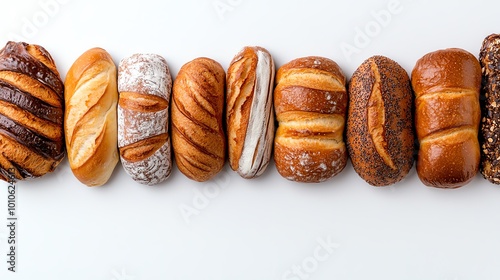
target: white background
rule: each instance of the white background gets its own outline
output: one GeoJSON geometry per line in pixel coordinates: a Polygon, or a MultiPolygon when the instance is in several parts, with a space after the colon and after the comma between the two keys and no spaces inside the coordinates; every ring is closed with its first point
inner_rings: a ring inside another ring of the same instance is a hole
{"type": "MultiPolygon", "coordinates": [[[[118,164],[110,181],[103,187],[89,188],[76,181],[65,160],[54,173],[35,180],[17,183],[18,248],[16,273],[7,272],[7,183],[0,193],[0,279],[144,280],[151,279],[314,279],[433,279],[437,280],[500,279],[500,187],[489,183],[479,175],[467,186],[452,191],[426,187],[420,183],[414,168],[405,180],[391,187],[374,188],[360,179],[349,164],[340,175],[322,184],[297,184],[281,178],[272,163],[261,179],[243,180],[227,167],[216,179],[203,183],[189,181],[175,166],[170,178],[159,186],[148,187],[133,182],[118,164]],[[335,249],[328,251],[320,247],[321,242],[334,243],[335,249]],[[191,215],[183,215],[181,209],[191,209],[191,215]]],[[[389,1],[276,1],[252,0],[122,1],[118,2],[65,0],[1,1],[0,9],[0,46],[12,38],[42,45],[52,54],[63,78],[74,60],[87,49],[97,46],[107,49],[116,61],[137,52],[153,52],[165,56],[174,77],[183,64],[199,56],[207,56],[219,61],[226,69],[233,56],[245,45],[259,45],[269,49],[278,67],[292,59],[308,55],[321,55],[337,61],[348,77],[368,57],[379,53],[398,61],[409,73],[418,58],[431,51],[451,47],[464,48],[477,56],[484,36],[500,31],[499,1],[389,1]],[[382,13],[392,5],[391,17],[379,18],[382,13]],[[349,54],[341,50],[349,44],[356,52],[349,54]]]]}

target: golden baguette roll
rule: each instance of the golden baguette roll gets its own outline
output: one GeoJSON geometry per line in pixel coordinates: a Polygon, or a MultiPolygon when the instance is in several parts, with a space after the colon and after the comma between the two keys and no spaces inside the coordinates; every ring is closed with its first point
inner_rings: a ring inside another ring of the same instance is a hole
{"type": "Polygon", "coordinates": [[[479,59],[482,71],[482,94],[485,100],[481,105],[482,118],[481,121],[481,135],[480,139],[481,149],[481,164],[480,169],[483,177],[492,183],[496,184],[500,184],[500,90],[500,34],[492,34],[484,39],[480,52],[479,59]]]}
{"type": "Polygon", "coordinates": [[[373,56],[363,62],[354,73],[349,84],[349,104],[346,135],[348,152],[355,171],[368,183],[375,186],[384,186],[396,183],[405,177],[413,165],[414,140],[413,125],[413,95],[408,74],[398,63],[386,57],[380,56],[373,56]]]}
{"type": "Polygon", "coordinates": [[[154,185],[166,180],[169,176],[171,171],[171,153],[170,138],[168,134],[168,111],[172,85],[172,81],[166,60],[161,56],[154,54],[135,54],[121,60],[118,70],[118,88],[119,92],[118,115],[118,143],[121,161],[126,172],[136,181],[143,184],[154,185]]]}
{"type": "Polygon", "coordinates": [[[417,137],[420,145],[417,162],[417,173],[422,182],[428,186],[444,188],[456,188],[467,184],[477,174],[480,158],[478,135],[480,116],[479,94],[481,83],[481,68],[477,59],[470,53],[461,49],[454,48],[430,52],[418,60],[412,72],[411,79],[416,98],[415,119],[417,137]]]}
{"type": "Polygon", "coordinates": [[[0,52],[0,179],[7,181],[11,178],[24,179],[39,177],[54,170],[65,156],[63,125],[63,100],[64,86],[51,56],[42,46],[23,43],[8,42],[0,52]]]}
{"type": "Polygon", "coordinates": [[[266,49],[259,47],[246,47],[235,56],[230,65],[227,74],[227,111],[226,116],[228,136],[229,161],[231,168],[244,178],[254,178],[261,175],[269,164],[272,149],[274,134],[274,117],[272,93],[274,86],[274,77],[275,73],[274,62],[270,54],[266,49]]]}
{"type": "Polygon", "coordinates": [[[281,175],[289,180],[301,182],[321,182],[333,177],[343,170],[347,161],[347,153],[343,137],[347,105],[346,78],[338,65],[332,60],[321,57],[304,57],[292,61],[284,65],[278,70],[276,80],[277,85],[274,91],[274,103],[278,124],[275,138],[274,155],[277,170],[281,175]]]}
{"type": "Polygon", "coordinates": [[[94,48],[87,51],[76,60],[68,71],[65,82],[65,101],[66,109],[64,119],[64,127],[69,163],[74,175],[84,184],[88,186],[99,186],[105,184],[110,177],[118,161],[117,134],[117,103],[118,99],[117,84],[117,72],[116,67],[110,55],[104,50],[100,48],[94,48]]]}
{"type": "Polygon", "coordinates": [[[224,94],[225,88],[225,72],[220,64],[210,58],[198,58],[182,66],[174,82],[173,88],[171,112],[172,124],[172,145],[177,166],[182,173],[191,179],[200,182],[209,180],[221,170],[225,162],[226,144],[226,139],[223,126],[224,94]]]}

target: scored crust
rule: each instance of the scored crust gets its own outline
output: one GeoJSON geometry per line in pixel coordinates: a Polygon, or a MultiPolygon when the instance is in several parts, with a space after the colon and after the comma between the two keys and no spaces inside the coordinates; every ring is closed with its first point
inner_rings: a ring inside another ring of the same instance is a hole
{"type": "Polygon", "coordinates": [[[275,138],[274,156],[278,172],[287,179],[300,182],[321,182],[333,177],[342,171],[347,161],[347,153],[343,137],[343,133],[345,125],[345,115],[347,107],[347,95],[345,85],[345,77],[337,64],[329,59],[321,57],[307,57],[294,60],[284,65],[278,70],[274,95],[274,103],[277,119],[279,123],[275,138]]]}
{"type": "Polygon", "coordinates": [[[171,171],[171,153],[170,138],[168,132],[168,110],[172,84],[171,75],[166,60],[161,56],[154,54],[135,54],[124,59],[120,63],[118,71],[118,87],[120,94],[118,106],[118,143],[122,164],[126,172],[136,181],[143,184],[154,185],[166,180],[169,176],[171,171]]]}
{"type": "Polygon", "coordinates": [[[182,173],[192,180],[202,182],[210,179],[220,172],[225,162],[226,146],[226,139],[223,124],[225,73],[221,65],[212,59],[206,58],[198,58],[182,66],[174,82],[172,97],[171,115],[172,121],[172,146],[177,166],[182,173]]]}
{"type": "Polygon", "coordinates": [[[68,72],[65,83],[66,88],[65,101],[66,106],[65,117],[65,132],[69,163],[74,174],[80,181],[88,186],[100,186],[107,182],[113,171],[118,161],[117,136],[117,115],[116,111],[118,96],[116,80],[116,68],[110,55],[104,50],[100,48],[94,48],[87,51],[76,60],[68,72]]]}
{"type": "Polygon", "coordinates": [[[268,51],[260,47],[246,47],[235,56],[230,65],[227,74],[227,94],[226,117],[228,136],[229,163],[232,169],[236,171],[244,178],[253,178],[261,175],[268,165],[271,155],[274,133],[274,116],[272,102],[272,90],[274,86],[274,62],[268,51]]]}
{"type": "Polygon", "coordinates": [[[408,75],[404,69],[394,61],[386,57],[380,56],[373,56],[364,61],[354,73],[349,86],[349,94],[350,102],[346,135],[349,154],[355,171],[368,183],[375,186],[384,186],[396,183],[405,177],[413,165],[414,136],[413,129],[413,96],[408,75]]]}

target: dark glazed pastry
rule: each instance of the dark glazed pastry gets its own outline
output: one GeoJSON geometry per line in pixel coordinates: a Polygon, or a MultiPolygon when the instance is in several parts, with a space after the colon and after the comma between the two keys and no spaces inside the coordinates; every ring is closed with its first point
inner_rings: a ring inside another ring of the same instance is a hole
{"type": "Polygon", "coordinates": [[[64,157],[65,150],[63,128],[63,100],[64,86],[51,56],[43,47],[24,43],[9,42],[0,52],[0,151],[0,179],[8,180],[9,176],[13,176],[17,179],[24,179],[38,177],[54,170],[64,157]]]}
{"type": "Polygon", "coordinates": [[[485,100],[482,102],[481,139],[481,172],[484,178],[495,184],[500,184],[500,141],[499,137],[500,131],[500,34],[490,34],[483,42],[479,57],[482,70],[482,94],[485,100]]]}

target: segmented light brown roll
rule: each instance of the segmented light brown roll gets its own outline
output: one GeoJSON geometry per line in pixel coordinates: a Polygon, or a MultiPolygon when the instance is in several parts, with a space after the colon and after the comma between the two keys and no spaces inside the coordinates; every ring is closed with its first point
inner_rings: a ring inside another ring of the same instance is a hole
{"type": "Polygon", "coordinates": [[[480,159],[480,151],[478,137],[480,114],[479,96],[481,79],[481,70],[479,62],[475,56],[464,50],[456,48],[433,51],[425,55],[417,61],[411,76],[411,80],[415,95],[415,122],[416,134],[420,145],[417,162],[417,173],[424,185],[442,188],[456,188],[464,185],[471,181],[478,171],[480,159]]]}
{"type": "Polygon", "coordinates": [[[0,52],[0,179],[7,181],[9,177],[13,176],[17,179],[24,179],[38,177],[54,170],[64,157],[65,150],[63,128],[63,100],[64,86],[51,56],[43,47],[24,43],[9,42],[0,52]]]}
{"type": "Polygon", "coordinates": [[[224,106],[225,72],[220,64],[210,58],[198,58],[185,64],[180,70],[174,82],[172,97],[171,113],[172,127],[172,142],[176,163],[180,171],[189,178],[200,182],[208,180],[217,174],[222,168],[225,162],[226,140],[222,121],[224,106]]]}
{"type": "Polygon", "coordinates": [[[347,152],[343,137],[347,107],[346,78],[338,65],[332,60],[321,57],[304,57],[292,61],[282,66],[278,71],[276,79],[277,85],[274,92],[274,104],[279,125],[275,135],[274,157],[278,172],[287,179],[300,182],[321,182],[333,177],[343,170],[347,161],[347,152]]]}

